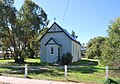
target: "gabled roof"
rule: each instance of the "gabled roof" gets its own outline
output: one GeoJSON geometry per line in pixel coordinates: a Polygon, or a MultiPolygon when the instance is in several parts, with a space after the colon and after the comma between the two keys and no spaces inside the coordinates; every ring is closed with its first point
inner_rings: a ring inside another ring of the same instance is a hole
{"type": "Polygon", "coordinates": [[[56,44],[60,46],[61,46],[61,44],[53,38],[52,37],[46,42],[45,46],[48,44],[56,44]],[[52,39],[55,43],[49,43],[52,39]]]}
{"type": "Polygon", "coordinates": [[[52,25],[41,38],[40,40],[44,37],[47,32],[51,29],[54,24],[56,24],[67,36],[72,40],[80,45],[81,45],[79,41],[77,41],[72,35],[71,36],[69,32],[68,34],[68,31],[59,26],[55,21],[52,25]]]}

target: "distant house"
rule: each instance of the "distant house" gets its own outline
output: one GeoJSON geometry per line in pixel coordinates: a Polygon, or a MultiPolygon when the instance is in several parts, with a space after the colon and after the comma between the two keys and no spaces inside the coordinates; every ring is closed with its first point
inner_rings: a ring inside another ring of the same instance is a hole
{"type": "Polygon", "coordinates": [[[8,57],[6,58],[8,58],[12,56],[12,54],[10,50],[5,50],[7,51],[0,50],[0,58],[8,57]]]}
{"type": "Polygon", "coordinates": [[[0,57],[3,56],[3,52],[4,51],[0,50],[0,57]]]}
{"type": "Polygon", "coordinates": [[[41,62],[55,63],[56,62],[61,60],[62,55],[67,53],[67,52],[71,53],[73,57],[72,62],[76,62],[76,61],[80,60],[81,56],[81,45],[79,41],[78,41],[72,36],[66,31],[68,30],[66,30],[61,27],[60,27],[55,21],[52,25],[47,31],[41,38],[40,40],[40,44],[41,50],[40,48],[41,54],[41,62]]]}

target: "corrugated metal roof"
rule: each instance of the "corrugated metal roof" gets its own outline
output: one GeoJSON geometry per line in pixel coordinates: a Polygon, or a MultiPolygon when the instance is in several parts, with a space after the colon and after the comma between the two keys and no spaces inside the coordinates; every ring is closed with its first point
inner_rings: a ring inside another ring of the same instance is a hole
{"type": "Polygon", "coordinates": [[[65,29],[60,26],[55,22],[52,24],[56,24],[67,36],[72,40],[76,42],[81,45],[79,41],[75,40],[77,39],[75,38],[65,29]]]}

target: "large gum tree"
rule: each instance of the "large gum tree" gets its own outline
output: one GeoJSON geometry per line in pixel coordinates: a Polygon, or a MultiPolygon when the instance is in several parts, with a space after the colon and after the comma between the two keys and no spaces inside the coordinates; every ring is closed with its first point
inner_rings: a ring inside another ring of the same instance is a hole
{"type": "MultiPolygon", "coordinates": [[[[14,0],[0,0],[0,32],[0,40],[3,44],[3,45],[12,50],[14,50],[14,59],[16,63],[23,63],[26,56],[30,55],[32,50],[35,51],[39,49],[39,37],[41,29],[46,28],[46,25],[47,27],[49,20],[48,22],[47,15],[41,7],[34,2],[30,0],[25,0],[23,5],[22,6],[18,12],[14,5],[14,0]],[[6,42],[8,43],[3,43],[6,42]],[[4,45],[5,44],[7,45],[4,45]]],[[[35,53],[36,52],[32,53],[34,55],[35,53]]]]}

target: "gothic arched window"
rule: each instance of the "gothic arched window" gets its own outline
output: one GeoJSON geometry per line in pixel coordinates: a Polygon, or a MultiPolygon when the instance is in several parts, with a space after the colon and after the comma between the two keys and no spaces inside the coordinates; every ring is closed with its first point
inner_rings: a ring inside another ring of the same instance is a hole
{"type": "Polygon", "coordinates": [[[51,54],[54,54],[54,50],[52,46],[51,49],[51,54]]]}

